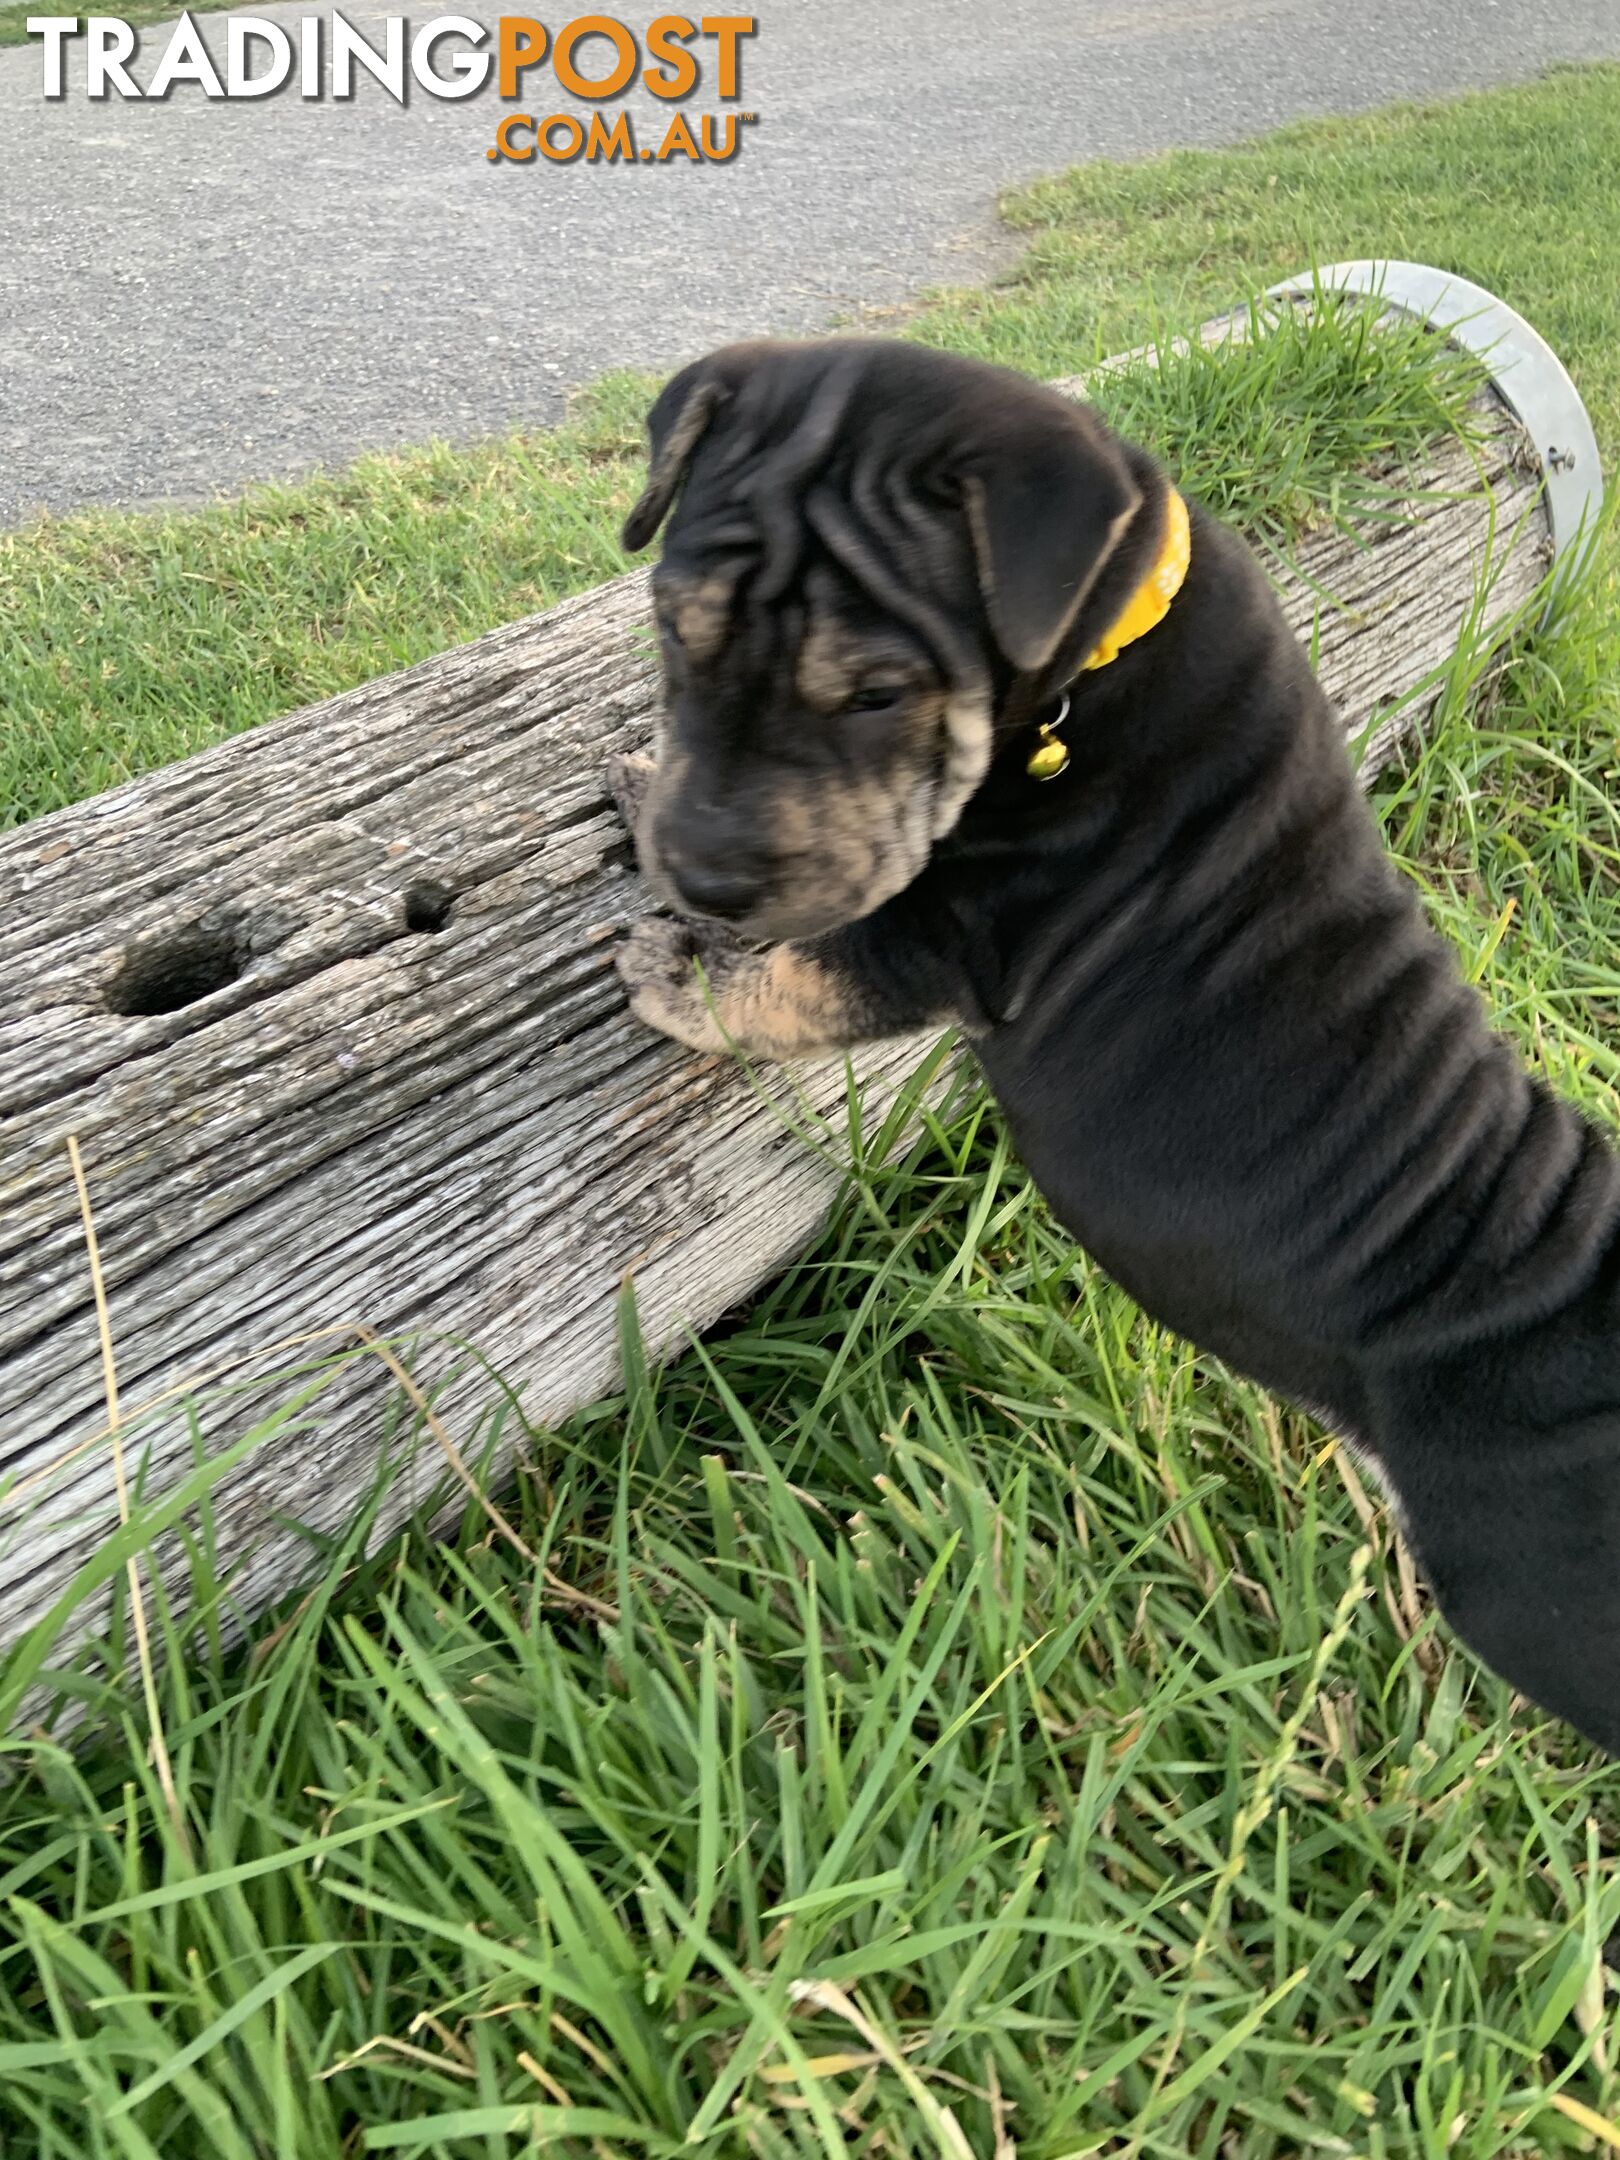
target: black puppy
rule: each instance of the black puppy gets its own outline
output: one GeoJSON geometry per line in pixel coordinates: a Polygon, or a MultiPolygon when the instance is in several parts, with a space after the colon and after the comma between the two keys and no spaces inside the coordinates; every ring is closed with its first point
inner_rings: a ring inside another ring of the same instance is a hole
{"type": "Polygon", "coordinates": [[[1613,1754],[1620,1747],[1620,1166],[1595,1131],[1524,1072],[1381,850],[1333,713],[1246,545],[1177,495],[1153,461],[1075,404],[1009,372],[899,344],[838,341],[727,348],[679,374],[653,406],[651,482],[625,528],[628,546],[646,545],[679,496],[654,584],[669,704],[658,766],[618,772],[653,888],[696,922],[646,921],[620,957],[637,1014],[690,1046],[784,1057],[955,1020],[970,1036],[1025,1162],[1057,1215],[1148,1312],[1321,1417],[1374,1466],[1448,1618],[1484,1660],[1613,1754]]]}

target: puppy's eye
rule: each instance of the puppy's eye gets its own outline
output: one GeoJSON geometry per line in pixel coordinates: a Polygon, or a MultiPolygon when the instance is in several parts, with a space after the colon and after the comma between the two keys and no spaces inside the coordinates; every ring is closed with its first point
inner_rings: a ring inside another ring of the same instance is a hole
{"type": "Polygon", "coordinates": [[[901,703],[905,694],[903,686],[896,684],[871,684],[856,692],[846,703],[845,710],[854,714],[875,715],[891,711],[901,703]]]}

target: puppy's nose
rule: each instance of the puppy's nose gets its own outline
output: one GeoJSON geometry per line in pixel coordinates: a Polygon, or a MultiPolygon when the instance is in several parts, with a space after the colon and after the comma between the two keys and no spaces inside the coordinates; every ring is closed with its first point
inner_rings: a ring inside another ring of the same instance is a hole
{"type": "Polygon", "coordinates": [[[672,879],[682,903],[697,914],[724,920],[737,920],[748,914],[761,898],[765,884],[760,872],[743,862],[692,863],[671,866],[672,879]]]}

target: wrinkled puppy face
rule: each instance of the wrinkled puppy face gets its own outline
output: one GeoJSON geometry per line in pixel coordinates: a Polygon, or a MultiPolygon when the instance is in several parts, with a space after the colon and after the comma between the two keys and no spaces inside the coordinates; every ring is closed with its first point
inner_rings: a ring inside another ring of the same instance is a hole
{"type": "Polygon", "coordinates": [[[645,545],[681,491],[652,583],[667,702],[658,767],[637,832],[644,872],[664,902],[763,940],[806,938],[869,914],[915,879],[982,779],[990,761],[998,706],[1021,675],[1047,667],[1140,498],[1119,453],[1079,409],[1004,371],[902,345],[840,340],[728,348],[678,375],[652,409],[652,477],[625,530],[627,546],[645,545]]]}
{"type": "MultiPolygon", "coordinates": [[[[803,937],[868,914],[913,880],[928,860],[951,766],[953,686],[924,642],[904,624],[886,616],[828,562],[813,564],[792,601],[772,609],[764,626],[749,623],[743,580],[711,564],[676,553],[661,565],[654,579],[656,619],[668,701],[663,744],[642,827],[643,867],[661,898],[688,914],[728,921],[746,935],[767,939],[803,937]]],[[[987,703],[981,694],[964,703],[966,724],[976,736],[988,730],[987,703]]]]}

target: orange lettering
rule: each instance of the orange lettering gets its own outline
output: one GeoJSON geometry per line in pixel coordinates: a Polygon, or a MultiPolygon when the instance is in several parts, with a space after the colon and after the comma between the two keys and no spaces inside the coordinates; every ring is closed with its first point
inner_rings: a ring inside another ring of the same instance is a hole
{"type": "Polygon", "coordinates": [[[635,38],[623,24],[601,15],[585,15],[571,22],[557,34],[553,50],[553,67],[560,85],[571,94],[586,98],[607,98],[622,92],[635,74],[640,58],[635,38]],[[617,58],[610,76],[594,81],[581,75],[574,63],[574,49],[582,40],[596,35],[608,39],[614,46],[617,58]]]}
{"type": "Polygon", "coordinates": [[[714,138],[714,131],[718,128],[720,117],[706,114],[702,117],[701,136],[704,155],[712,162],[726,162],[736,154],[740,137],[738,118],[735,113],[728,113],[724,118],[725,134],[722,148],[714,138]]]}
{"type": "Polygon", "coordinates": [[[636,152],[628,114],[621,111],[610,130],[600,113],[591,114],[585,152],[587,162],[603,159],[610,162],[635,160],[636,152]]]}
{"type": "Polygon", "coordinates": [[[533,159],[535,150],[532,142],[525,147],[515,147],[512,139],[513,131],[519,128],[534,129],[533,116],[526,114],[515,114],[504,117],[496,129],[496,147],[485,154],[492,162],[503,157],[520,163],[533,159]]]}
{"type": "Polygon", "coordinates": [[[519,95],[519,74],[544,59],[549,36],[544,25],[531,18],[501,16],[499,20],[498,71],[499,97],[509,99],[519,95]]]}
{"type": "Polygon", "coordinates": [[[660,162],[678,153],[687,155],[692,161],[701,161],[701,154],[684,114],[675,114],[672,119],[658,154],[660,162]]]}
{"type": "Polygon", "coordinates": [[[553,114],[541,128],[539,137],[541,150],[546,158],[554,162],[570,162],[579,155],[585,139],[585,131],[581,122],[573,114],[553,114]],[[552,141],[553,132],[559,127],[568,131],[566,146],[559,149],[552,141]]]}
{"type": "Polygon", "coordinates": [[[646,37],[647,50],[653,58],[666,62],[673,73],[648,70],[643,78],[644,86],[656,96],[669,101],[687,96],[697,84],[700,72],[696,58],[684,48],[684,42],[698,35],[696,27],[690,19],[677,15],[667,15],[657,19],[649,26],[646,37]]]}
{"type": "Polygon", "coordinates": [[[740,93],[740,68],[738,45],[741,38],[755,34],[756,22],[752,16],[702,17],[701,27],[703,34],[715,36],[718,42],[718,95],[723,99],[735,99],[740,93]]]}

